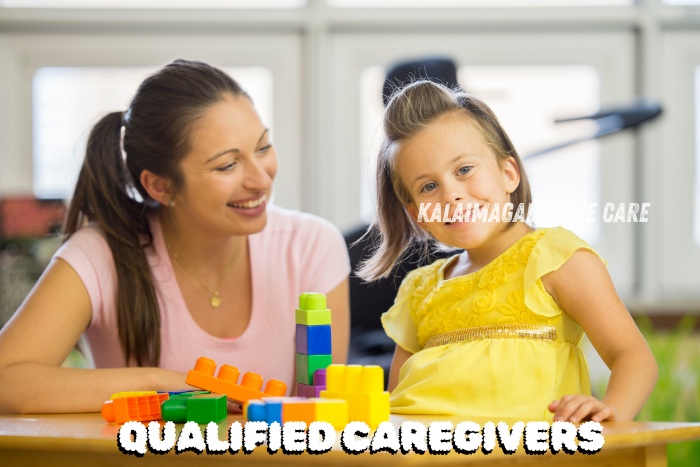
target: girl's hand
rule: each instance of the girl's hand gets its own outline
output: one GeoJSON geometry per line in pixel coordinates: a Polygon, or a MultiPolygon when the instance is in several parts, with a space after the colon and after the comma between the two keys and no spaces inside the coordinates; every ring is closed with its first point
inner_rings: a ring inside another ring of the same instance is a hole
{"type": "Polygon", "coordinates": [[[554,414],[554,421],[567,421],[575,423],[579,422],[585,419],[600,422],[605,420],[614,421],[616,418],[615,408],[591,396],[577,395],[572,396],[565,396],[558,400],[553,401],[548,407],[548,410],[554,414]]]}

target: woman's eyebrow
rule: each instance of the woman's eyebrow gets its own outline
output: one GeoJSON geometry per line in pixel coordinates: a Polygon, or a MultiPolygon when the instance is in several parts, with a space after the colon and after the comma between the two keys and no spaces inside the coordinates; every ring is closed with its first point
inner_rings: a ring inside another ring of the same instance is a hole
{"type": "MultiPolygon", "coordinates": [[[[220,152],[212,156],[208,159],[206,160],[205,164],[207,164],[226,154],[230,152],[238,153],[241,151],[237,148],[230,148],[232,149],[227,149],[220,152]]],[[[256,144],[260,144],[266,134],[268,133],[269,129],[267,128],[266,127],[258,140],[256,144]]]]}

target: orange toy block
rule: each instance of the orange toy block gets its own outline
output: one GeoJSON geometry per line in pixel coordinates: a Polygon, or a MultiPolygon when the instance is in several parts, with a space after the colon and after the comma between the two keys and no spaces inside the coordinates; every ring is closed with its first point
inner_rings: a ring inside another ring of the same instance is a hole
{"type": "Polygon", "coordinates": [[[154,393],[149,394],[131,395],[128,393],[118,393],[114,395],[112,399],[104,403],[101,412],[103,419],[110,423],[124,423],[128,421],[148,421],[161,419],[161,403],[170,398],[168,393],[154,393]]]}
{"type": "Polygon", "coordinates": [[[286,392],[286,384],[281,381],[272,379],[267,382],[264,391],[261,391],[263,379],[260,375],[250,372],[244,374],[239,385],[238,380],[240,373],[236,367],[224,364],[220,368],[217,376],[215,378],[216,363],[211,359],[201,356],[197,361],[193,370],[189,371],[186,380],[187,384],[218,394],[224,394],[229,398],[241,403],[268,396],[284,396],[286,392]]]}
{"type": "Polygon", "coordinates": [[[314,402],[307,400],[285,400],[282,406],[282,417],[283,423],[290,421],[298,421],[305,422],[307,426],[316,420],[316,407],[314,402]]]}

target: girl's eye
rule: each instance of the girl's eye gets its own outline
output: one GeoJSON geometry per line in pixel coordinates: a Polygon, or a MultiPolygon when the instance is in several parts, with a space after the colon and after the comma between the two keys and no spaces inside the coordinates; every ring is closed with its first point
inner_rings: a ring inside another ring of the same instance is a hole
{"type": "Polygon", "coordinates": [[[437,187],[437,184],[433,182],[428,182],[430,183],[425,184],[422,189],[421,191],[423,192],[427,192],[432,191],[437,187]]]}
{"type": "Polygon", "coordinates": [[[472,168],[471,166],[464,166],[459,169],[458,172],[460,175],[464,175],[468,173],[472,168]]]}
{"type": "Polygon", "coordinates": [[[268,151],[272,146],[272,144],[268,144],[258,149],[258,152],[263,152],[263,153],[268,151]]]}

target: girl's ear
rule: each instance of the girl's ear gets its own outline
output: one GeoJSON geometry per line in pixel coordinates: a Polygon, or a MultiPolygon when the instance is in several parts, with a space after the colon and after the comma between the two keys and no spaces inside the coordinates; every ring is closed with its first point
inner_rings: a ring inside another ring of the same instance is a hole
{"type": "Polygon", "coordinates": [[[519,185],[520,181],[520,175],[517,163],[514,157],[510,157],[502,162],[502,169],[506,191],[508,194],[512,194],[516,190],[519,185]]]}
{"type": "Polygon", "coordinates": [[[170,180],[156,174],[148,170],[144,169],[141,173],[140,178],[140,182],[144,189],[150,197],[165,206],[171,206],[174,202],[173,197],[173,193],[170,180]]]}

